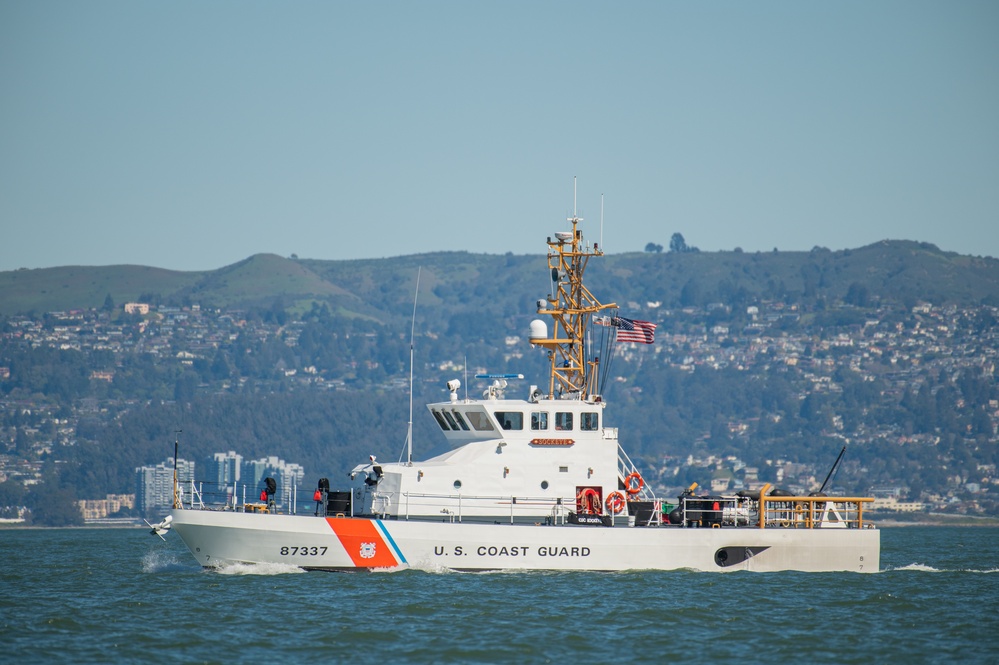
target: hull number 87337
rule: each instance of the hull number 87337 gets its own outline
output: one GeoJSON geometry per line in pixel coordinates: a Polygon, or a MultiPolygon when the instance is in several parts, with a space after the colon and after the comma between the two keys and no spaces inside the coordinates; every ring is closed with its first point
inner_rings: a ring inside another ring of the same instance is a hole
{"type": "Polygon", "coordinates": [[[280,555],[284,556],[288,555],[309,556],[322,556],[326,554],[328,547],[326,546],[305,546],[301,547],[291,546],[282,546],[280,549],[280,555]]]}

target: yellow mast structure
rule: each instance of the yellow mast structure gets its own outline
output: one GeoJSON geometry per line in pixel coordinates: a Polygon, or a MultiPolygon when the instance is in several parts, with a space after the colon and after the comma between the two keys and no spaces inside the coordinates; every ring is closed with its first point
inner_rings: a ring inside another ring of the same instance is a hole
{"type": "Polygon", "coordinates": [[[554,323],[551,338],[532,338],[530,343],[547,349],[550,362],[550,380],[547,397],[552,400],[557,394],[590,401],[599,394],[598,377],[598,358],[586,360],[586,330],[592,315],[602,310],[616,308],[616,304],[601,304],[583,284],[583,275],[589,258],[604,255],[596,243],[592,248],[585,246],[579,224],[583,219],[575,215],[567,219],[572,225],[572,231],[556,233],[554,241],[550,236],[547,241],[549,247],[548,260],[553,282],[553,293],[539,303],[538,313],[550,315],[554,323]]]}

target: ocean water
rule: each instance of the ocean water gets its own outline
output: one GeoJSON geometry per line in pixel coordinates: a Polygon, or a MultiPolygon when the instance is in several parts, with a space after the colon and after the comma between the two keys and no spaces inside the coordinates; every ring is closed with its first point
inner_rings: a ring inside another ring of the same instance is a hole
{"type": "Polygon", "coordinates": [[[636,572],[614,573],[463,573],[416,571],[361,573],[309,573],[283,566],[237,566],[222,572],[200,569],[174,533],[165,542],[139,529],[0,530],[0,662],[27,663],[616,663],[626,661],[716,663],[999,663],[999,528],[908,527],[882,529],[882,571],[876,574],[636,572]]]}

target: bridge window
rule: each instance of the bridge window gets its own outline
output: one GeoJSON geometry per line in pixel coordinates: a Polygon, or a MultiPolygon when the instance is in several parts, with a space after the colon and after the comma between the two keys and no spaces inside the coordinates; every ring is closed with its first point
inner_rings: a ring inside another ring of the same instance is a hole
{"type": "Polygon", "coordinates": [[[465,417],[474,429],[478,431],[490,431],[494,430],[494,427],[488,416],[484,411],[471,410],[465,412],[465,417]]]}
{"type": "Polygon", "coordinates": [[[573,429],[573,414],[570,412],[556,412],[555,417],[555,430],[570,431],[573,429]]]}
{"type": "Polygon", "coordinates": [[[437,410],[431,410],[432,414],[437,421],[442,430],[449,431],[450,428],[444,419],[441,415],[437,410]]]}
{"type": "Polygon", "coordinates": [[[548,430],[548,412],[531,412],[531,430],[548,430]]]}
{"type": "Polygon", "coordinates": [[[496,412],[494,414],[499,422],[502,429],[507,430],[523,430],[523,413],[519,412],[496,412]]]}
{"type": "Polygon", "coordinates": [[[452,411],[453,415],[458,424],[462,430],[466,431],[470,430],[468,426],[457,409],[452,411]]]}
{"type": "Polygon", "coordinates": [[[598,413],[594,412],[585,412],[581,414],[581,430],[586,431],[596,431],[599,426],[599,420],[598,413]]]}
{"type": "Polygon", "coordinates": [[[459,430],[459,427],[455,421],[451,414],[446,411],[443,411],[442,414],[449,424],[451,429],[456,431],[459,430]]]}

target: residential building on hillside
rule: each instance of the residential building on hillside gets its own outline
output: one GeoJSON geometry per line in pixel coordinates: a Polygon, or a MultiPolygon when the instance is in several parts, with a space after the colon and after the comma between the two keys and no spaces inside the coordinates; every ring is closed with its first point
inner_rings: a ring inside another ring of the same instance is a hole
{"type": "Polygon", "coordinates": [[[124,509],[132,509],[135,504],[135,494],[107,494],[105,499],[87,500],[81,500],[77,502],[83,516],[84,520],[89,521],[100,520],[119,512],[124,509]]]}

